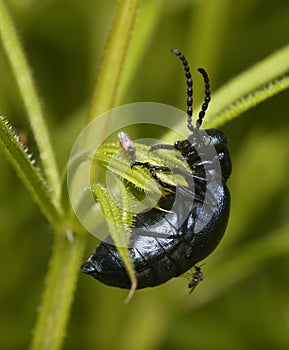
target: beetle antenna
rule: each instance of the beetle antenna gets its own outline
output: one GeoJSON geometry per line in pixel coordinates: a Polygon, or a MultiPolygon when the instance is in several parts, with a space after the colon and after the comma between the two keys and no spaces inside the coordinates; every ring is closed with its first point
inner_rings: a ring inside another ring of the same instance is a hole
{"type": "Polygon", "coordinates": [[[181,61],[182,62],[184,67],[186,80],[187,88],[187,109],[188,123],[187,125],[189,130],[193,132],[194,128],[192,124],[192,116],[193,110],[192,106],[193,102],[192,96],[193,92],[193,84],[191,75],[189,65],[183,54],[178,50],[176,49],[172,49],[171,52],[178,56],[181,61]]]}
{"type": "Polygon", "coordinates": [[[210,89],[209,78],[207,73],[203,68],[199,68],[198,70],[202,75],[204,80],[205,88],[205,96],[204,101],[202,105],[201,110],[199,113],[199,115],[198,119],[196,123],[196,128],[199,129],[202,123],[204,116],[205,118],[205,113],[208,107],[209,103],[211,99],[210,94],[210,89]]]}

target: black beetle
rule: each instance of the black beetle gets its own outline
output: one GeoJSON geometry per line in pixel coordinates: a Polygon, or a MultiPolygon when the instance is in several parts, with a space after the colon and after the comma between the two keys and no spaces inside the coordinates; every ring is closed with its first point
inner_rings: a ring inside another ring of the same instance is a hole
{"type": "MultiPolygon", "coordinates": [[[[217,246],[222,238],[228,222],[230,203],[230,196],[226,183],[231,173],[231,162],[225,134],[219,129],[199,130],[210,101],[210,88],[208,76],[204,69],[197,69],[203,77],[205,85],[205,98],[195,128],[192,124],[192,80],[188,63],[182,53],[177,50],[172,50],[180,59],[184,66],[187,86],[187,105],[188,125],[191,135],[185,140],[175,142],[174,145],[157,145],[152,147],[151,151],[162,149],[179,151],[179,158],[186,161],[191,171],[187,171],[137,161],[132,153],[132,167],[140,166],[149,170],[152,176],[164,190],[164,194],[159,201],[157,206],[148,211],[135,215],[134,224],[131,230],[129,249],[137,280],[137,288],[153,287],[161,284],[174,277],[179,276],[195,266],[196,271],[189,285],[192,291],[203,278],[203,273],[195,264],[207,257],[217,246]],[[170,172],[174,174],[180,174],[186,180],[187,186],[177,185],[173,186],[160,180],[157,173],[161,171],[170,172]]],[[[108,237],[105,242],[101,242],[81,268],[83,272],[89,274],[104,284],[129,289],[131,285],[127,272],[112,239],[108,237]]],[[[134,146],[129,149],[134,153],[134,146]]]]}

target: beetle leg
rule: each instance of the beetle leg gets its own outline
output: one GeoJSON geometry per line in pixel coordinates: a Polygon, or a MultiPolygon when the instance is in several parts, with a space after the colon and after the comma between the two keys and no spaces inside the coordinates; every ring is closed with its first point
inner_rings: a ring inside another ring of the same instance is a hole
{"type": "Polygon", "coordinates": [[[159,145],[155,145],[150,148],[149,152],[150,152],[161,149],[172,150],[176,150],[174,146],[169,144],[157,144],[159,145]]]}
{"type": "Polygon", "coordinates": [[[171,170],[169,167],[163,166],[153,165],[148,162],[145,162],[135,161],[131,166],[132,169],[135,166],[140,166],[144,168],[148,169],[151,174],[151,175],[157,182],[161,187],[175,191],[175,186],[165,183],[161,180],[160,180],[155,171],[158,171],[171,172],[171,170]]]}
{"type": "MultiPolygon", "coordinates": [[[[166,144],[157,144],[159,145],[155,145],[150,148],[149,153],[159,149],[172,150],[177,151],[174,145],[166,144]]],[[[183,161],[187,161],[188,159],[188,157],[182,156],[176,156],[177,159],[183,161]]]]}

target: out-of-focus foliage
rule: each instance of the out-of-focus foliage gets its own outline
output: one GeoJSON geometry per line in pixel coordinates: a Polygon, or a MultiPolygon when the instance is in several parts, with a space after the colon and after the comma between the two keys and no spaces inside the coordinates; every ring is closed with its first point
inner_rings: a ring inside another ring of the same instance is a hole
{"type": "MultiPolygon", "coordinates": [[[[105,286],[86,276],[81,275],[64,348],[101,349],[249,349],[262,348],[289,349],[289,242],[289,188],[288,184],[289,162],[289,144],[288,91],[261,105],[226,125],[224,129],[228,135],[233,164],[233,173],[229,183],[232,196],[232,212],[226,235],[217,250],[207,259],[203,268],[205,279],[192,295],[188,295],[186,278],[177,278],[157,288],[139,291],[128,305],[123,304],[127,292],[105,286]]],[[[152,101],[164,103],[183,108],[185,103],[185,89],[183,75],[168,49],[175,47],[183,51],[189,59],[193,73],[198,66],[204,66],[210,74],[213,91],[234,76],[274,51],[288,43],[289,1],[234,0],[180,1],[169,0],[164,2],[155,26],[155,32],[145,45],[127,94],[121,102],[152,101]]],[[[98,67],[110,26],[115,5],[113,1],[63,1],[9,0],[8,4],[26,50],[43,103],[60,167],[64,167],[75,138],[81,130],[88,108],[98,67]]],[[[25,348],[29,344],[51,251],[51,230],[0,151],[0,238],[1,288],[0,347],[4,349],[25,348]]],[[[32,152],[35,148],[23,107],[7,62],[0,45],[0,112],[7,116],[32,152]]],[[[201,80],[196,73],[194,86],[196,99],[202,95],[203,87],[201,80]]],[[[90,254],[96,243],[92,236],[88,244],[86,255],[90,254]]],[[[144,14],[149,17],[148,13],[140,12],[140,19],[145,27],[144,14]]]]}

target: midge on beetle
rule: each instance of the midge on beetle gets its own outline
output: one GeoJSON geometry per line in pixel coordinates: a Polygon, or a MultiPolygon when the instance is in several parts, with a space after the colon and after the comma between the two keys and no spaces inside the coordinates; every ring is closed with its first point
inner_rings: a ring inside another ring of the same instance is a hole
{"type": "MultiPolygon", "coordinates": [[[[178,158],[187,163],[190,171],[162,166],[136,160],[135,147],[133,143],[125,133],[119,134],[121,146],[131,159],[132,168],[139,166],[147,169],[163,191],[163,195],[155,207],[147,211],[135,215],[129,239],[129,252],[134,266],[138,289],[156,286],[182,274],[194,267],[195,272],[189,285],[191,292],[204,277],[200,267],[195,265],[204,259],[217,247],[223,236],[228,222],[230,205],[230,196],[226,183],[231,173],[231,162],[225,134],[219,129],[200,130],[201,125],[210,101],[210,88],[208,75],[204,69],[198,69],[204,79],[205,89],[205,97],[195,125],[192,124],[192,98],[193,92],[191,75],[188,63],[183,54],[175,49],[171,51],[179,57],[184,67],[187,87],[187,118],[188,128],[191,133],[187,139],[175,142],[173,145],[161,144],[151,147],[150,151],[162,150],[166,151],[173,150],[179,152],[178,158]],[[158,176],[158,172],[167,172],[180,175],[184,178],[186,185],[177,184],[174,186],[163,181],[158,176]]],[[[102,283],[117,287],[129,289],[131,285],[130,280],[122,260],[110,236],[109,237],[98,245],[93,253],[81,268],[83,272],[91,275],[102,283]]]]}

